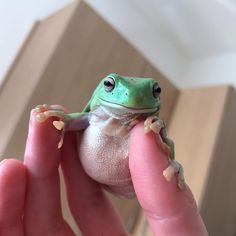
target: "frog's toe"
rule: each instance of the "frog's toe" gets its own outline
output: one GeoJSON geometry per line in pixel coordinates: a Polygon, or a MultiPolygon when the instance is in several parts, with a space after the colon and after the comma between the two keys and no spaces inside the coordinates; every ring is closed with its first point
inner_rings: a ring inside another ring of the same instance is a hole
{"type": "Polygon", "coordinates": [[[47,118],[54,117],[61,119],[65,118],[64,117],[64,112],[55,110],[56,111],[52,110],[48,110],[50,111],[45,111],[44,113],[47,118]]]}
{"type": "Polygon", "coordinates": [[[151,131],[152,131],[157,134],[159,134],[161,129],[165,126],[164,125],[163,121],[156,116],[151,116],[147,118],[144,123],[144,132],[145,134],[151,131]]]}
{"type": "Polygon", "coordinates": [[[43,113],[38,113],[36,116],[36,120],[39,122],[44,122],[47,118],[47,116],[42,112],[43,113]]]}
{"type": "Polygon", "coordinates": [[[146,134],[152,130],[153,129],[155,129],[155,124],[151,129],[151,125],[158,120],[158,117],[156,116],[150,116],[149,118],[148,116],[144,122],[144,133],[146,134]]]}
{"type": "Polygon", "coordinates": [[[49,105],[45,104],[41,105],[38,105],[33,109],[37,112],[35,113],[40,113],[48,110],[49,109],[49,105]]]}
{"type": "Polygon", "coordinates": [[[150,128],[154,133],[159,134],[159,133],[161,129],[161,127],[159,121],[156,121],[150,125],[150,128]]]}
{"type": "Polygon", "coordinates": [[[176,172],[177,174],[177,183],[179,188],[182,189],[186,186],[184,176],[183,169],[182,165],[175,160],[173,160],[169,166],[163,171],[163,175],[167,181],[171,181],[171,180],[175,174],[176,172]]]}
{"type": "Polygon", "coordinates": [[[147,126],[149,126],[154,122],[158,120],[158,117],[156,116],[149,116],[149,118],[148,116],[144,122],[144,125],[147,126]]]}
{"type": "Polygon", "coordinates": [[[65,122],[61,121],[53,121],[53,123],[54,127],[58,130],[63,130],[65,126],[65,122]]]}
{"type": "Polygon", "coordinates": [[[171,181],[171,180],[173,177],[175,173],[175,170],[173,166],[171,165],[170,165],[163,171],[163,175],[168,182],[171,181]]]}
{"type": "Polygon", "coordinates": [[[63,119],[64,117],[64,113],[61,111],[53,111],[49,110],[48,112],[48,110],[43,112],[38,112],[36,116],[36,120],[39,122],[43,122],[49,118],[52,117],[56,117],[60,119],[63,119]]]}

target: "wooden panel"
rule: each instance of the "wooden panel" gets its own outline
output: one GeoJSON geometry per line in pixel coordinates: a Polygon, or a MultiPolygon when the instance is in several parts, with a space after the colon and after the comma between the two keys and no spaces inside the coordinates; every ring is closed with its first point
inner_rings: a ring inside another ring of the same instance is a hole
{"type": "MultiPolygon", "coordinates": [[[[0,139],[0,156],[6,155],[15,156],[23,153],[22,147],[23,143],[18,144],[16,141],[12,142],[11,140],[16,131],[20,135],[19,126],[23,125],[23,137],[25,138],[27,119],[22,119],[22,115],[26,112],[25,109],[38,82],[41,78],[42,73],[44,69],[51,57],[51,55],[55,49],[60,38],[70,18],[71,12],[74,8],[74,3],[65,8],[64,11],[60,11],[53,17],[47,18],[47,24],[43,24],[37,23],[31,32],[22,49],[11,68],[5,79],[2,87],[0,91],[0,107],[1,111],[0,122],[1,134],[3,138],[0,139]],[[5,148],[9,143],[12,148],[5,148]],[[18,149],[19,145],[22,148],[18,149]]],[[[21,138],[14,136],[18,139],[24,140],[21,136],[21,138]]]]}
{"type": "Polygon", "coordinates": [[[171,121],[169,129],[169,135],[175,140],[176,158],[184,165],[186,181],[190,186],[197,201],[198,205],[199,205],[203,196],[206,182],[205,182],[208,176],[212,162],[212,156],[218,133],[221,121],[224,112],[224,107],[229,89],[227,86],[223,87],[219,87],[183,90],[180,95],[173,114],[171,118],[171,121]]]}
{"type": "Polygon", "coordinates": [[[200,207],[200,210],[208,229],[209,235],[219,236],[223,235],[227,236],[236,235],[236,206],[235,202],[236,198],[236,170],[235,172],[236,162],[235,146],[236,144],[236,92],[233,88],[229,88],[223,112],[223,117],[218,132],[217,138],[212,156],[213,160],[211,166],[206,186],[200,207]]]}

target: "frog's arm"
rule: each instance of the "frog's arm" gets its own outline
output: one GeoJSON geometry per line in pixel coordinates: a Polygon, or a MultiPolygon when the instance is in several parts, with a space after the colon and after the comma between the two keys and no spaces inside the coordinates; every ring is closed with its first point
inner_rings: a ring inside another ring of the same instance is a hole
{"type": "Polygon", "coordinates": [[[178,173],[178,185],[181,189],[184,188],[185,184],[183,169],[182,165],[178,163],[175,159],[174,143],[167,135],[167,130],[163,120],[160,119],[159,116],[151,116],[146,119],[144,123],[144,132],[146,133],[150,131],[151,130],[155,133],[160,134],[162,141],[161,146],[163,150],[169,153],[170,164],[163,172],[163,174],[167,181],[171,180],[175,173],[178,173]]]}
{"type": "Polygon", "coordinates": [[[65,112],[65,108],[59,105],[50,105],[42,104],[44,105],[39,105],[34,109],[36,113],[36,118],[38,122],[43,122],[49,118],[52,117],[57,117],[59,120],[53,122],[53,125],[59,130],[63,130],[63,132],[68,131],[72,131],[70,130],[76,131],[85,129],[89,125],[90,113],[90,100],[89,102],[86,106],[86,112],[85,109],[81,112],[66,114],[65,112]]]}
{"type": "Polygon", "coordinates": [[[77,112],[79,113],[75,113],[65,114],[64,117],[65,127],[65,131],[77,131],[86,129],[89,126],[90,114],[89,112],[77,112]]]}
{"type": "Polygon", "coordinates": [[[91,98],[90,101],[87,103],[82,112],[72,113],[68,114],[64,114],[64,120],[66,124],[65,129],[67,131],[75,131],[82,130],[88,127],[89,125],[91,105],[91,98]]]}
{"type": "Polygon", "coordinates": [[[174,143],[167,135],[167,129],[163,121],[161,120],[158,121],[161,123],[163,123],[163,125],[161,129],[160,130],[160,135],[162,139],[163,143],[162,146],[165,151],[167,145],[169,150],[169,154],[170,164],[163,172],[164,177],[169,181],[170,181],[175,173],[178,173],[178,178],[177,176],[178,181],[178,185],[180,189],[183,189],[185,185],[184,172],[182,165],[178,162],[175,159],[174,143]]]}

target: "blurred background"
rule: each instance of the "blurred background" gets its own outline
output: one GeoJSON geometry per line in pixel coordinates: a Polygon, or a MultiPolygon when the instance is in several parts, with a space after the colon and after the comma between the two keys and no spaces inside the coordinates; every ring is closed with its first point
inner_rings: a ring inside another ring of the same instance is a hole
{"type": "MultiPolygon", "coordinates": [[[[182,0],[178,1],[172,0],[150,0],[146,1],[138,0],[111,0],[107,1],[97,0],[86,0],[93,7],[128,40],[136,47],[156,66],[172,81],[181,88],[213,84],[231,83],[236,85],[236,73],[235,69],[236,61],[236,0],[204,0],[199,1],[195,0],[182,0]]],[[[56,0],[33,2],[29,0],[19,1],[14,0],[4,1],[0,1],[0,18],[1,22],[0,35],[0,49],[1,53],[0,64],[0,78],[3,78],[6,72],[35,21],[44,18],[72,1],[70,0],[56,0]]]]}
{"type": "MultiPolygon", "coordinates": [[[[210,235],[218,236],[236,236],[236,174],[235,170],[236,164],[235,146],[236,134],[236,89],[236,0],[230,0],[149,0],[145,1],[137,0],[92,0],[82,1],[76,0],[6,1],[0,0],[0,112],[0,156],[23,159],[30,110],[38,104],[61,104],[73,111],[80,111],[87,102],[98,81],[108,73],[115,72],[125,75],[156,78],[160,83],[163,91],[161,97],[162,103],[161,116],[167,124],[169,135],[175,142],[177,160],[183,164],[187,182],[192,190],[202,216],[210,235]]],[[[152,234],[147,224],[145,217],[136,200],[119,199],[109,195],[130,232],[136,236],[147,236],[152,234]]],[[[62,181],[62,200],[64,216],[79,236],[79,231],[68,209],[63,191],[64,185],[62,181]]]]}

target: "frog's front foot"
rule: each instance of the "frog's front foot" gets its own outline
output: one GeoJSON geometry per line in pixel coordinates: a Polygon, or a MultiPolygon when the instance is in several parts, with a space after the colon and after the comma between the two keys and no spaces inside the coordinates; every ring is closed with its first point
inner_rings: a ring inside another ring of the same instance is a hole
{"type": "Polygon", "coordinates": [[[171,162],[169,166],[163,171],[163,174],[165,178],[167,181],[171,181],[171,180],[176,173],[177,173],[177,179],[179,188],[182,189],[185,187],[185,182],[183,169],[182,165],[175,160],[171,160],[171,162]]]}
{"type": "Polygon", "coordinates": [[[60,140],[58,144],[58,148],[61,148],[63,144],[63,142],[65,131],[65,122],[63,121],[64,119],[65,114],[64,109],[65,108],[59,105],[52,105],[42,104],[44,105],[39,105],[34,109],[36,113],[36,120],[41,123],[46,121],[47,119],[51,117],[55,117],[59,119],[58,121],[53,121],[53,124],[56,129],[61,131],[60,140]]]}
{"type": "Polygon", "coordinates": [[[147,118],[144,123],[144,132],[145,134],[151,131],[152,131],[157,134],[159,134],[161,129],[165,127],[164,123],[159,117],[155,116],[151,116],[147,118]]]}
{"type": "Polygon", "coordinates": [[[63,120],[65,114],[62,106],[56,105],[52,105],[50,106],[46,104],[42,104],[44,105],[39,105],[34,109],[36,113],[36,120],[39,122],[43,122],[47,120],[48,118],[52,117],[56,117],[60,119],[61,120],[63,120]]]}

